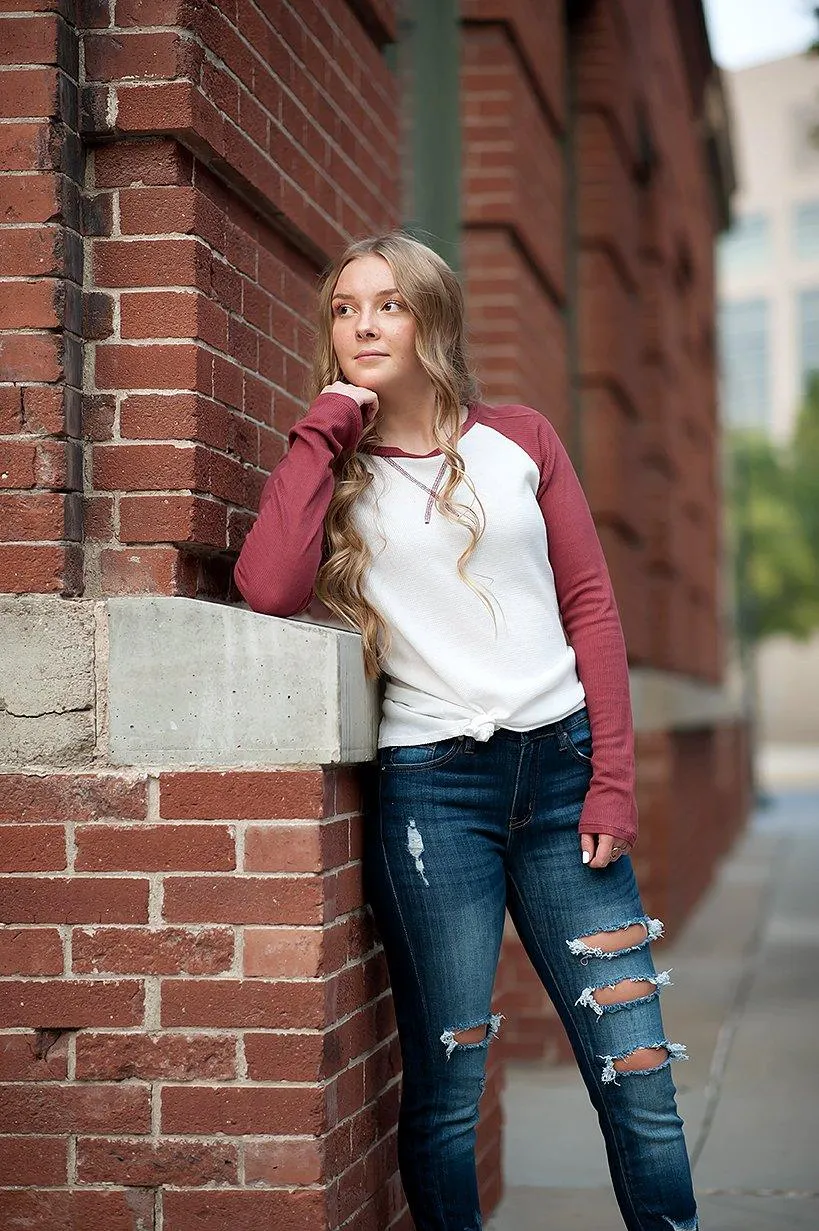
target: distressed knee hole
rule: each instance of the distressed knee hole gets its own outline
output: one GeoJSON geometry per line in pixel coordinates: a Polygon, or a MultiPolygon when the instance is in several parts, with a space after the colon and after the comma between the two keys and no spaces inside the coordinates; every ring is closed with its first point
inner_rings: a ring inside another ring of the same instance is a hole
{"type": "Polygon", "coordinates": [[[446,1058],[449,1059],[452,1053],[458,1046],[467,1047],[476,1047],[487,1046],[492,1038],[497,1034],[503,1014],[491,1014],[488,1024],[482,1023],[467,1027],[444,1030],[439,1039],[446,1046],[446,1058]]]}
{"type": "Polygon", "coordinates": [[[593,990],[594,999],[601,1005],[608,1005],[616,1003],[622,1003],[652,994],[655,989],[655,984],[648,980],[624,979],[613,986],[601,987],[593,990]]]}
{"type": "Polygon", "coordinates": [[[611,1012],[623,1009],[659,994],[659,989],[671,983],[670,968],[645,979],[633,979],[629,978],[597,986],[589,986],[583,989],[575,1004],[591,1009],[600,1020],[606,1010],[611,1012]]]}
{"type": "Polygon", "coordinates": [[[599,1055],[604,1064],[601,1079],[604,1084],[612,1083],[618,1085],[617,1078],[618,1074],[630,1077],[650,1076],[675,1061],[685,1061],[689,1059],[685,1045],[660,1038],[656,1043],[650,1046],[637,1048],[617,1056],[611,1055],[599,1055]]]}
{"type": "Polygon", "coordinates": [[[604,952],[614,952],[643,943],[648,938],[648,927],[643,923],[637,923],[609,932],[601,932],[580,938],[589,949],[601,948],[604,952]]]}
{"type": "Polygon", "coordinates": [[[456,1042],[461,1043],[472,1043],[479,1042],[486,1038],[488,1031],[488,1026],[479,1026],[466,1030],[456,1031],[453,1036],[456,1042]]]}
{"type": "Polygon", "coordinates": [[[620,1059],[614,1060],[614,1067],[618,1072],[640,1071],[662,1066],[669,1059],[669,1051],[664,1047],[657,1048],[639,1048],[620,1059]]]}
{"type": "Polygon", "coordinates": [[[586,935],[566,942],[572,953],[580,957],[583,964],[587,964],[590,958],[595,957],[608,959],[643,947],[653,940],[663,935],[663,923],[658,919],[645,918],[624,923],[620,927],[586,935]]]}

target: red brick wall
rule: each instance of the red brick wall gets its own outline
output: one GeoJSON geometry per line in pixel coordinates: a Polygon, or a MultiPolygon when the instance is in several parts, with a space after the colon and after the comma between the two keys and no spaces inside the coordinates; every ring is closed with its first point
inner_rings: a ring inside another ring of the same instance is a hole
{"type": "Polygon", "coordinates": [[[671,935],[681,926],[709,884],[715,865],[729,851],[751,808],[748,733],[744,727],[728,724],[714,728],[641,735],[637,745],[642,769],[637,800],[646,821],[645,834],[634,854],[635,869],[650,913],[663,918],[671,935]]]}
{"type": "Polygon", "coordinates": [[[578,183],[580,345],[584,475],[591,504],[601,530],[623,616],[631,661],[714,680],[721,676],[722,647],[718,593],[720,508],[716,483],[716,402],[713,348],[713,248],[715,225],[704,155],[683,70],[673,6],[652,4],[649,12],[632,3],[596,4],[573,32],[571,46],[576,86],[575,155],[578,183]],[[646,141],[652,149],[652,164],[644,166],[646,141]]]}
{"type": "Polygon", "coordinates": [[[0,213],[0,403],[0,574],[3,591],[78,593],[82,585],[81,424],[83,281],[81,227],[82,151],[78,135],[79,91],[79,38],[71,17],[47,10],[61,7],[44,0],[4,4],[0,10],[0,153],[2,205],[0,213]]]}
{"type": "Polygon", "coordinates": [[[0,1222],[9,1231],[72,1225],[87,1231],[146,1231],[162,1215],[164,1231],[260,1227],[262,1222],[311,1231],[324,1227],[383,1228],[400,1208],[394,1144],[399,1058],[383,957],[361,904],[358,787],[349,771],[260,772],[2,776],[3,871],[2,921],[15,924],[3,937],[0,1051],[3,1123],[0,1151],[6,1182],[27,1187],[0,1191],[0,1222]]]}
{"type": "Polygon", "coordinates": [[[568,377],[565,326],[562,315],[566,286],[565,176],[562,149],[564,106],[562,6],[556,1],[540,5],[523,0],[502,6],[487,0],[467,0],[461,5],[464,17],[461,80],[463,163],[464,263],[472,341],[486,395],[493,400],[515,400],[541,408],[564,433],[568,426],[568,377]]]}
{"type": "Polygon", "coordinates": [[[270,16],[249,0],[232,7],[172,0],[38,0],[31,15],[1,14],[0,62],[17,66],[0,80],[0,146],[4,166],[1,276],[14,278],[0,313],[0,470],[3,474],[1,565],[10,592],[227,594],[230,562],[299,408],[310,345],[309,319],[316,273],[350,234],[382,229],[398,222],[397,87],[379,47],[395,30],[394,4],[279,4],[270,16]]]}
{"type": "MultiPolygon", "coordinates": [[[[310,315],[316,272],[349,234],[380,229],[397,222],[397,88],[375,43],[347,4],[276,5],[274,19],[248,0],[233,10],[217,5],[147,5],[121,0],[112,10],[102,9],[85,41],[86,103],[94,139],[121,138],[93,149],[87,179],[89,204],[97,224],[88,245],[89,276],[110,323],[87,349],[87,393],[93,404],[93,441],[89,450],[90,527],[86,582],[90,591],[227,596],[230,560],[256,508],[264,479],[281,455],[286,435],[299,413],[310,348],[310,315]],[[170,18],[180,26],[174,31],[149,29],[170,18]]],[[[390,6],[380,5],[370,15],[383,36],[394,28],[390,6]]]]}
{"type": "Polygon", "coordinates": [[[86,584],[93,593],[225,593],[229,566],[224,551],[238,546],[267,474],[282,455],[286,434],[301,409],[296,392],[302,385],[309,346],[308,318],[315,268],[225,188],[207,168],[171,140],[104,145],[94,150],[91,199],[110,234],[92,240],[90,259],[95,284],[111,305],[112,332],[88,347],[93,440],[89,448],[90,489],[86,584]]]}

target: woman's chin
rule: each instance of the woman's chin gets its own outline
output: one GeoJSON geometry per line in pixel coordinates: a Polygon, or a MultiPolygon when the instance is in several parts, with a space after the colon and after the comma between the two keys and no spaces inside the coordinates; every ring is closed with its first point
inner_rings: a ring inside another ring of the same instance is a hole
{"type": "Polygon", "coordinates": [[[352,371],[343,373],[342,379],[351,384],[378,392],[383,382],[379,381],[377,373],[374,371],[373,366],[367,366],[362,364],[352,371]]]}
{"type": "Polygon", "coordinates": [[[374,365],[366,365],[362,364],[360,370],[355,373],[352,379],[352,383],[364,388],[369,389],[379,395],[386,391],[390,383],[381,378],[376,370],[374,365]]]}

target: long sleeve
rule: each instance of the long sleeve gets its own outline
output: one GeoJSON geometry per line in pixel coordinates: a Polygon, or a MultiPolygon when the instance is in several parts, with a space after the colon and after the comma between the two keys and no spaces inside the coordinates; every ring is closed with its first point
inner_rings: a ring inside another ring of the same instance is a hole
{"type": "Polygon", "coordinates": [[[548,548],[562,620],[568,641],[575,653],[579,677],[584,687],[592,737],[592,778],[579,825],[580,832],[611,834],[633,843],[638,829],[635,793],[634,737],[626,649],[616,602],[606,562],[586,498],[567,453],[553,427],[542,418],[541,437],[543,462],[537,498],[546,523],[548,548]]]}
{"type": "Polygon", "coordinates": [[[289,431],[289,450],[270,475],[261,495],[259,515],[242,548],[234,572],[238,589],[254,611],[281,616],[294,615],[307,607],[313,596],[313,586],[321,561],[324,519],[333,493],[335,479],[330,466],[345,448],[353,448],[363,432],[362,412],[354,398],[327,392],[316,398],[303,418],[289,431]]]}

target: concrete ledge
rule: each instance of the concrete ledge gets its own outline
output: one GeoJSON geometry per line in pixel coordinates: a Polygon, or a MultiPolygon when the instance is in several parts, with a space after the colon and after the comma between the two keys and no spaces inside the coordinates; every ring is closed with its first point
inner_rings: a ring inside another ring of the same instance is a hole
{"type": "Polygon", "coordinates": [[[370,760],[375,755],[378,724],[377,685],[365,679],[360,635],[303,620],[269,617],[238,608],[182,598],[132,597],[108,600],[109,652],[108,683],[109,757],[117,765],[349,764],[370,760]]]}
{"type": "Polygon", "coordinates": [[[69,601],[53,596],[1,597],[0,603],[0,763],[14,767],[32,763],[60,766],[90,763],[94,754],[95,732],[94,618],[92,604],[69,601]]]}
{"type": "Polygon", "coordinates": [[[723,686],[710,685],[695,679],[649,668],[633,668],[630,672],[631,697],[636,731],[641,732],[665,730],[707,728],[722,724],[745,721],[748,717],[742,691],[741,679],[735,670],[727,671],[726,682],[723,686]]]}
{"type": "MultiPolygon", "coordinates": [[[[96,604],[41,596],[0,599],[0,764],[83,765],[108,754],[115,765],[353,764],[375,756],[379,715],[377,684],[365,679],[360,637],[311,610],[306,618],[277,619],[238,608],[181,598],[127,597],[96,604]],[[110,638],[110,657],[106,667],[106,627],[110,638]],[[95,605],[98,622],[95,663],[95,605]]],[[[637,731],[705,728],[746,718],[739,675],[731,670],[723,688],[646,667],[631,671],[632,698],[637,731]]]]}

